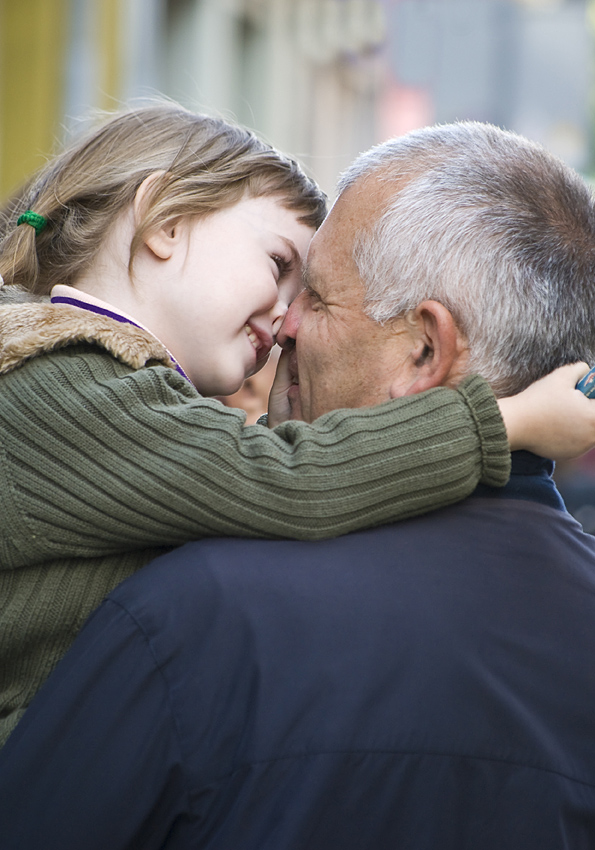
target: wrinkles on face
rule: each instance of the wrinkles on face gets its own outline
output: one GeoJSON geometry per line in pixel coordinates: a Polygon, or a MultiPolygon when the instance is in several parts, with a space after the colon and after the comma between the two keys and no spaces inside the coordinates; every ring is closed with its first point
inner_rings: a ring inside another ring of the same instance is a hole
{"type": "Polygon", "coordinates": [[[294,409],[307,421],[312,421],[323,413],[342,407],[370,406],[390,398],[391,377],[394,369],[404,358],[408,340],[406,328],[396,321],[381,326],[366,315],[364,307],[364,290],[353,257],[353,242],[358,219],[343,197],[335,206],[311,244],[304,274],[305,290],[290,311],[287,324],[288,332],[295,340],[297,367],[299,378],[299,402],[294,409]]]}

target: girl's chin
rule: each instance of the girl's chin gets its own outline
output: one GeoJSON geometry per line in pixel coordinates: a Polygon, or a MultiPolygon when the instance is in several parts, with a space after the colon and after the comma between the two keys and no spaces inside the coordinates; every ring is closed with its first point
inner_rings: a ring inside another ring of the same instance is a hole
{"type": "Polygon", "coordinates": [[[214,382],[194,382],[194,386],[201,395],[205,397],[215,397],[232,395],[240,389],[244,382],[245,378],[240,375],[235,377],[226,377],[214,382]]]}
{"type": "Polygon", "coordinates": [[[230,382],[225,384],[223,389],[218,392],[217,395],[221,395],[228,396],[234,394],[240,390],[244,382],[245,378],[241,378],[238,382],[230,382]]]}
{"type": "Polygon", "coordinates": [[[268,358],[260,361],[257,361],[255,365],[246,372],[244,380],[252,376],[261,371],[261,370],[266,364],[268,358]]]}
{"type": "Polygon", "coordinates": [[[212,379],[199,381],[195,386],[202,395],[211,397],[232,395],[240,389],[246,379],[260,370],[265,365],[266,359],[262,361],[256,361],[254,348],[252,349],[253,355],[250,359],[243,351],[244,357],[228,357],[226,362],[219,361],[219,368],[212,369],[212,379]]]}

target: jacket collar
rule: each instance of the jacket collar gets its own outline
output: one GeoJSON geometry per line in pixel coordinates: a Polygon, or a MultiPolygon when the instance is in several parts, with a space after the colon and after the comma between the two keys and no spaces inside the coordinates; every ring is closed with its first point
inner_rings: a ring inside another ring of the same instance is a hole
{"type": "Polygon", "coordinates": [[[518,451],[512,453],[511,475],[508,483],[503,488],[496,488],[481,484],[476,489],[472,495],[500,499],[514,499],[537,502],[562,511],[567,511],[563,500],[555,485],[553,478],[554,462],[526,451],[518,451]]]}
{"type": "MultiPolygon", "coordinates": [[[[129,315],[110,304],[76,288],[64,285],[55,285],[51,291],[50,300],[52,304],[69,304],[89,312],[110,318],[123,324],[130,324],[142,329],[161,342],[149,329],[129,315]]],[[[180,365],[168,349],[165,349],[175,368],[186,380],[190,380],[180,365]]]]}
{"type": "Polygon", "coordinates": [[[29,359],[82,342],[92,343],[104,349],[119,360],[134,369],[139,369],[153,361],[174,369],[176,365],[165,347],[148,331],[133,324],[120,322],[108,316],[98,314],[67,304],[52,304],[45,301],[34,301],[19,303],[7,303],[3,299],[0,303],[0,374],[5,374],[17,368],[29,359]]]}

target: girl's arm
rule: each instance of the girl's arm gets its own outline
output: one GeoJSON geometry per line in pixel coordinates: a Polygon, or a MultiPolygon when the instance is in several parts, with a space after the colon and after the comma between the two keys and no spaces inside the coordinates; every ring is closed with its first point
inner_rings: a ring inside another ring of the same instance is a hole
{"type": "Polygon", "coordinates": [[[482,378],[468,378],[458,390],[438,389],[366,409],[331,411],[311,425],[289,421],[271,431],[261,426],[244,427],[242,413],[202,397],[174,371],[160,366],[132,371],[102,351],[72,348],[34,359],[4,377],[0,421],[4,458],[0,457],[0,512],[5,518],[5,532],[0,537],[0,561],[7,566],[69,556],[84,557],[154,546],[176,545],[201,536],[222,535],[318,539],[400,519],[455,502],[470,494],[480,480],[491,485],[505,484],[509,473],[508,441],[496,400],[482,378]]]}
{"type": "MultiPolygon", "coordinates": [[[[561,460],[579,456],[595,446],[595,406],[591,405],[583,394],[575,391],[576,384],[589,370],[589,365],[579,362],[558,369],[513,397],[499,399],[498,403],[507,432],[511,452],[523,449],[545,457],[561,460]]],[[[268,426],[273,427],[290,418],[290,408],[287,398],[287,392],[292,382],[288,367],[289,359],[282,352],[269,400],[268,426]]],[[[482,423],[478,421],[478,432],[482,433],[482,423]]]]}

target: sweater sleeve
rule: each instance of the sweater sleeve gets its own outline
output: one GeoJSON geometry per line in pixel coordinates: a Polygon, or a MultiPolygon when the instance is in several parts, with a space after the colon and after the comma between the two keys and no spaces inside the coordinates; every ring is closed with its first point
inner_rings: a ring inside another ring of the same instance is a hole
{"type": "Polygon", "coordinates": [[[244,414],[198,395],[191,385],[171,370],[158,366],[133,371],[103,353],[73,348],[35,359],[4,378],[0,422],[3,434],[2,480],[4,525],[8,528],[4,563],[73,556],[86,557],[153,546],[174,545],[208,535],[309,539],[325,538],[419,514],[456,502],[470,494],[479,481],[502,486],[508,478],[510,461],[506,434],[496,401],[485,381],[477,377],[466,379],[459,390],[438,389],[365,409],[332,411],[311,424],[289,421],[271,431],[258,425],[244,427],[244,414]]]}

